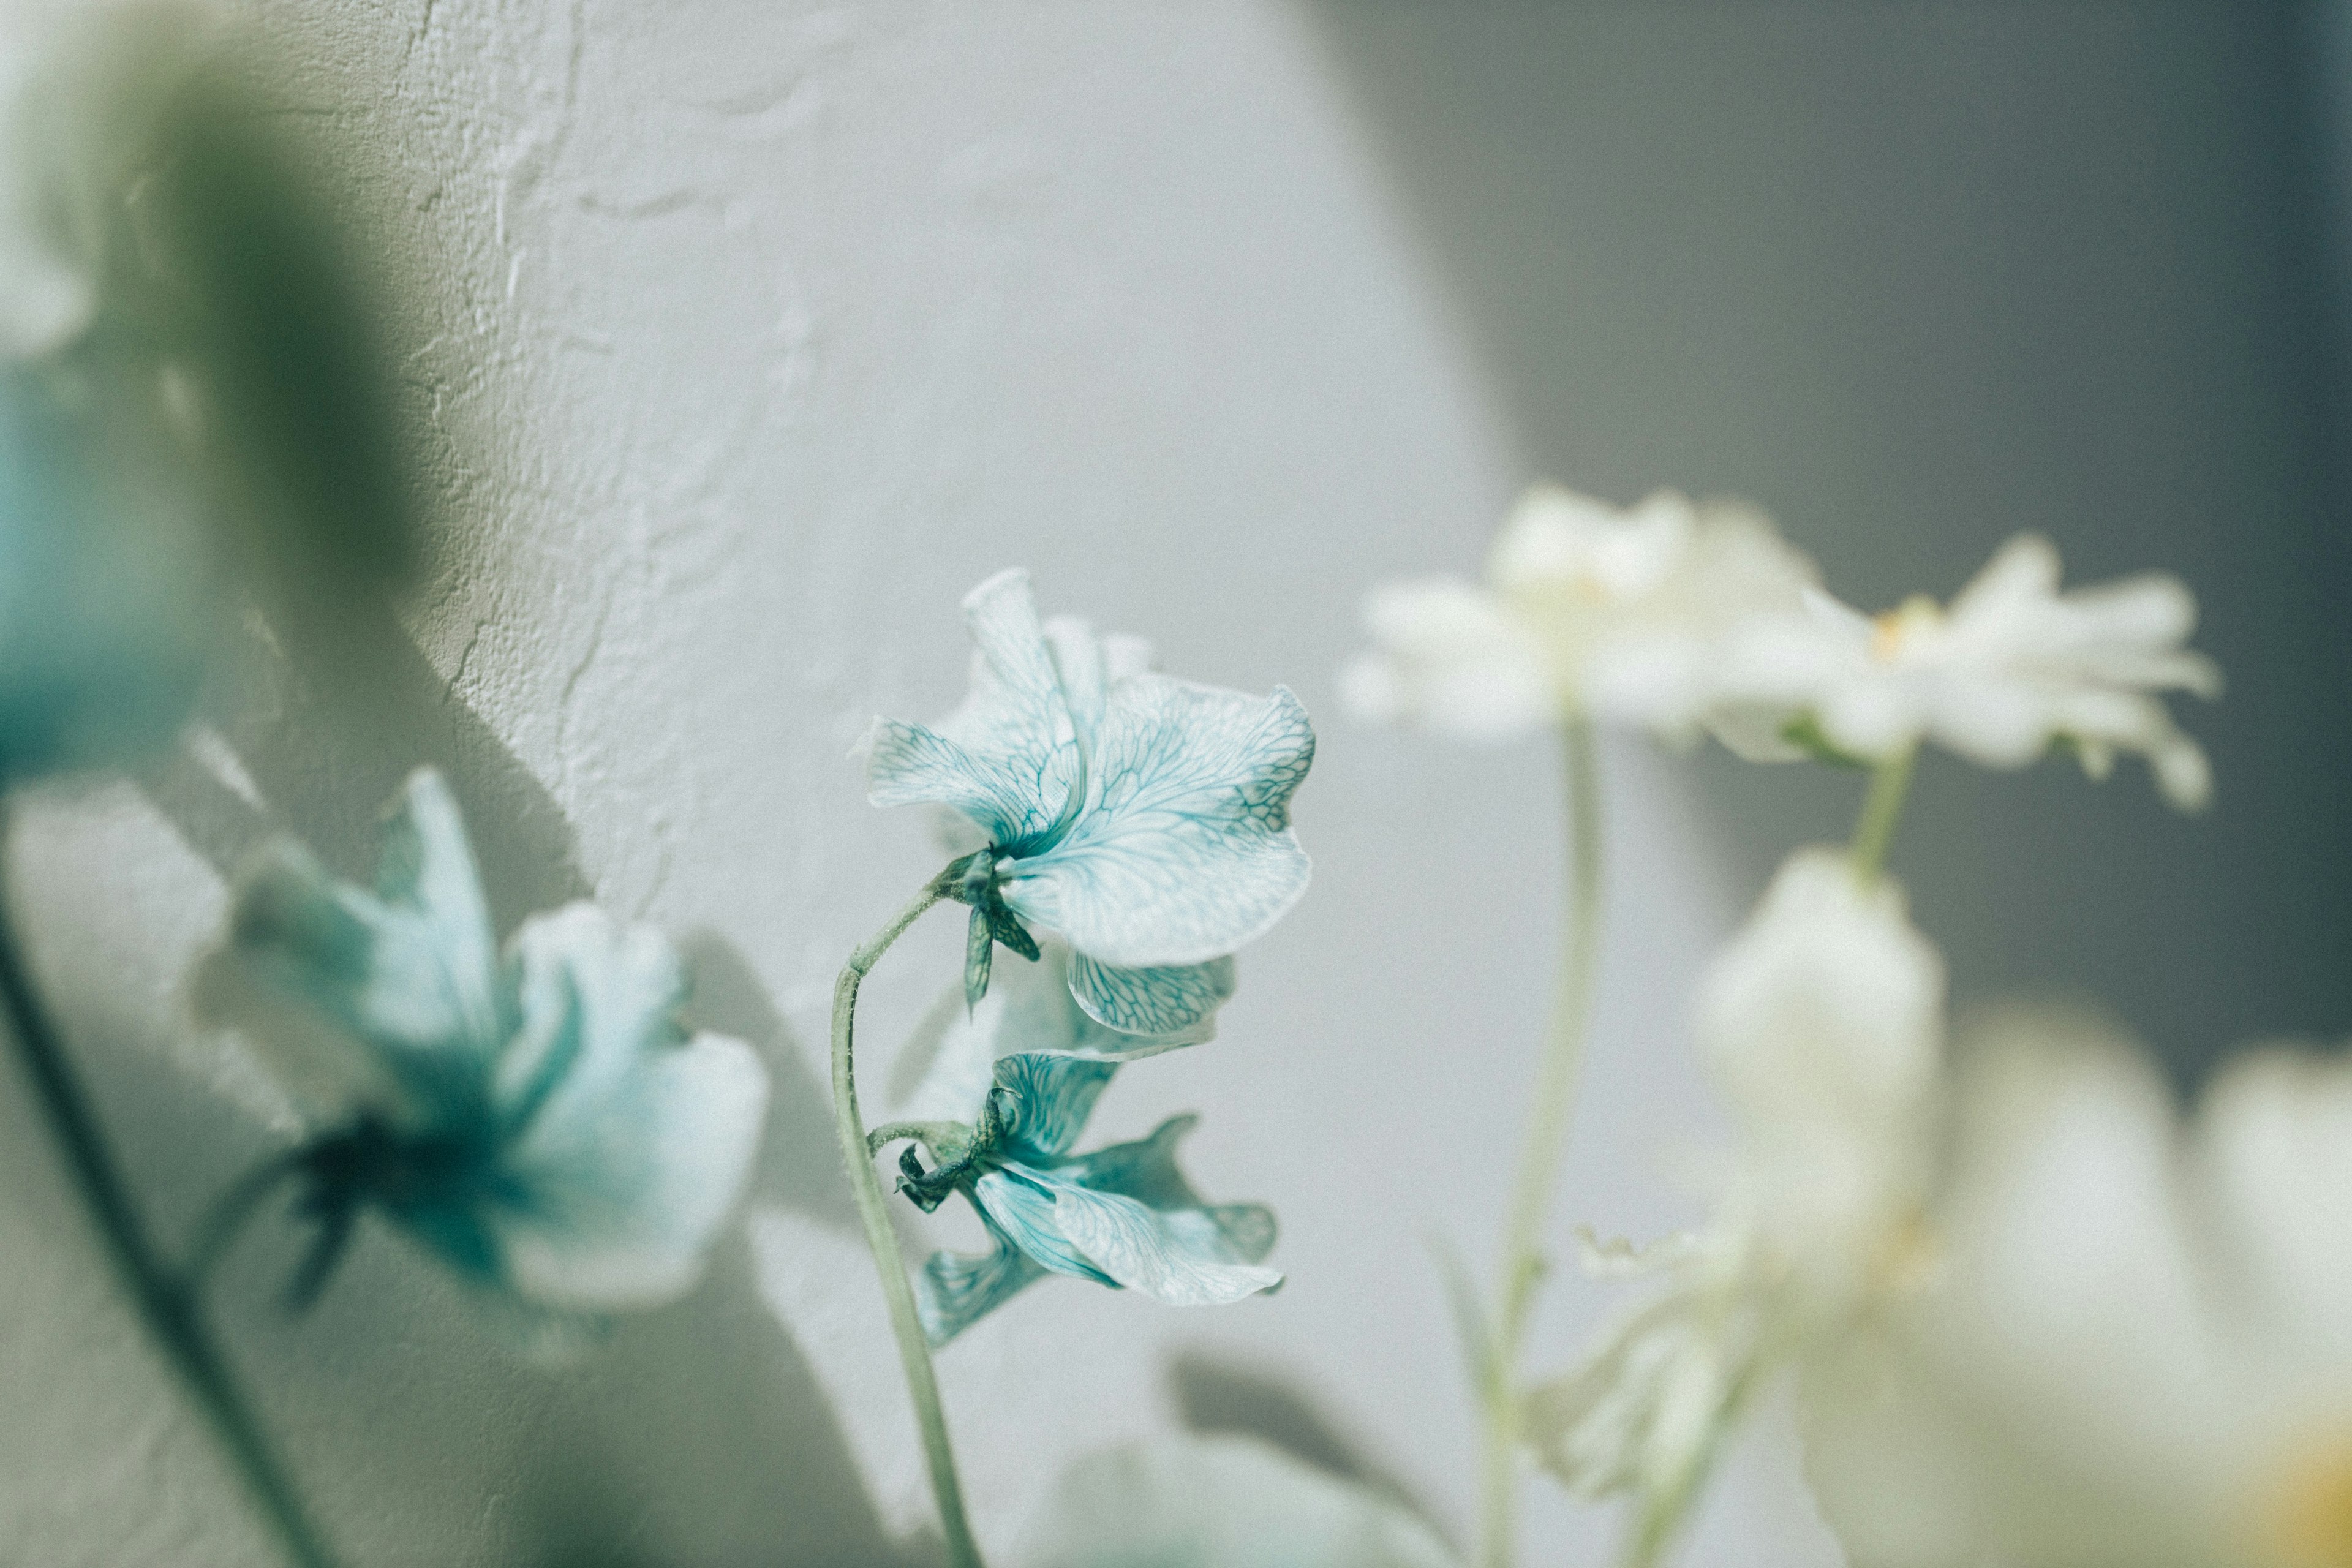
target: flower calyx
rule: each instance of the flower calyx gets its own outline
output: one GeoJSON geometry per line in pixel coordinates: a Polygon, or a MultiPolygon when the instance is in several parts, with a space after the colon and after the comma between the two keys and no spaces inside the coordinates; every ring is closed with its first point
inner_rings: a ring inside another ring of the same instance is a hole
{"type": "Polygon", "coordinates": [[[1034,936],[1003,900],[999,878],[1000,857],[993,845],[958,858],[933,880],[932,889],[942,898],[963,903],[971,908],[964,973],[964,990],[968,1011],[977,1007],[989,987],[994,945],[1002,943],[1026,960],[1035,962],[1042,952],[1034,936]]]}
{"type": "Polygon", "coordinates": [[[897,1189],[926,1214],[933,1213],[957,1190],[967,1187],[995,1163],[991,1157],[1005,1140],[1010,1127],[1002,1106],[1005,1091],[995,1088],[984,1102],[977,1127],[953,1121],[897,1123],[875,1130],[868,1137],[870,1150],[901,1138],[909,1141],[898,1159],[900,1176],[897,1189]],[[935,1163],[926,1172],[913,1145],[919,1143],[929,1151],[935,1163]]]}
{"type": "Polygon", "coordinates": [[[312,1242],[286,1291],[288,1308],[298,1312],[309,1310],[323,1290],[348,1246],[361,1212],[372,1203],[393,1214],[427,1209],[480,1181],[479,1147],[464,1138],[404,1131],[378,1111],[366,1109],[339,1130],[321,1134],[295,1152],[288,1166],[299,1186],[294,1212],[315,1226],[312,1242]]]}

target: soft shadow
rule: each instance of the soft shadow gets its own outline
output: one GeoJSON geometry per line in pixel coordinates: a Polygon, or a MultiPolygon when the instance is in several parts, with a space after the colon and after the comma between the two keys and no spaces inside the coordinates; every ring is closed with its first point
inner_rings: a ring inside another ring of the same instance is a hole
{"type": "Polygon", "coordinates": [[[1232,1434],[1255,1436],[1328,1474],[1392,1500],[1426,1520],[1430,1512],[1397,1477],[1372,1462],[1302,1388],[1283,1374],[1234,1362],[1203,1351],[1181,1353],[1171,1364],[1168,1376],[1181,1419],[1188,1429],[1202,1435],[1232,1434]]]}

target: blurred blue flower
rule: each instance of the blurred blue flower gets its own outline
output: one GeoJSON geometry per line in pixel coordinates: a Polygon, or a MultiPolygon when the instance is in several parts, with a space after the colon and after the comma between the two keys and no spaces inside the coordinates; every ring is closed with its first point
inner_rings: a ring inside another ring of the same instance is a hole
{"type": "Polygon", "coordinates": [[[317,1289],[362,1211],[373,1207],[490,1295],[545,1314],[593,1314],[657,1305],[685,1292],[699,1275],[708,1246],[742,1193],[765,1112],[767,1075],[749,1046],[719,1036],[688,1036],[677,1017],[688,986],[673,948],[649,927],[625,927],[585,901],[525,921],[501,963],[464,826],[446,784],[429,769],[413,774],[386,836],[373,890],[334,880],[299,848],[281,847],[246,884],[235,907],[233,947],[251,973],[336,1026],[309,1048],[331,1059],[312,1065],[364,1083],[353,1120],[309,1146],[299,1161],[320,1237],[297,1296],[317,1289]]]}
{"type": "Polygon", "coordinates": [[[1231,994],[1231,972],[1216,963],[1270,928],[1306,890],[1310,866],[1289,825],[1289,798],[1311,765],[1315,739],[1305,711],[1286,688],[1260,700],[1150,672],[1145,647],[1132,638],[1098,639],[1084,623],[1062,617],[1041,625],[1025,573],[1014,570],[983,582],[963,603],[975,647],[970,693],[961,708],[936,728],[879,719],[866,740],[869,798],[877,805],[931,803],[953,808],[985,841],[942,873],[940,890],[972,907],[965,980],[969,1005],[986,994],[995,943],[1034,960],[1040,952],[1030,926],[1058,933],[1071,947],[1070,987],[1090,1016],[1122,1033],[1165,1037],[1201,1024],[1231,994]]]}
{"type": "Polygon", "coordinates": [[[1175,1164],[1176,1143],[1198,1122],[1195,1114],[1170,1118],[1147,1138],[1080,1154],[1071,1152],[1101,1091],[1118,1069],[1118,1063],[1035,1051],[1000,1058],[976,1124],[929,1123],[922,1136],[938,1163],[926,1172],[911,1146],[901,1153],[899,1189],[928,1213],[960,1190],[977,1209],[993,1246],[987,1255],[933,1254],[918,1278],[918,1302],[927,1336],[940,1346],[1049,1271],[1137,1289],[1169,1305],[1222,1305],[1277,1288],[1283,1276],[1260,1265],[1276,1240],[1276,1216],[1264,1205],[1204,1205],[1175,1164]]]}

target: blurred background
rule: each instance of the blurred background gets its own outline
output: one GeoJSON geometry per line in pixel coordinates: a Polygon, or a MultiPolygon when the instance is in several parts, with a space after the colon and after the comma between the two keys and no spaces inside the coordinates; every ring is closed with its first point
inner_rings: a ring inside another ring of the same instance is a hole
{"type": "MultiPolygon", "coordinates": [[[[379,259],[425,542],[420,586],[373,618],[266,626],[179,758],[132,785],[44,795],[18,824],[16,905],[142,1189],[168,1228],[288,1130],[288,1110],[230,1038],[198,1021],[186,976],[218,937],[226,877],[267,831],[298,831],[347,874],[367,866],[373,813],[411,764],[443,765],[469,810],[502,921],[583,892],[688,939],[706,1017],[768,1055],[778,1094],[748,1222],[701,1289],[559,1378],[512,1363],[451,1286],[380,1232],[299,1323],[277,1307],[294,1238],[242,1254],[222,1321],[328,1526],[359,1564],[917,1563],[929,1500],[822,1098],[824,1005],[839,960],[937,867],[922,824],[867,809],[845,752],[873,714],[934,715],[962,689],[961,593],[999,566],[1029,565],[1045,604],[1155,638],[1171,670],[1248,689],[1296,686],[1324,732],[1297,813],[1318,887],[1244,965],[1221,1041],[1125,1073],[1097,1118],[1108,1138],[1199,1108],[1195,1183],[1282,1212],[1282,1295],[1200,1315],[1051,1281],[958,1342],[940,1364],[983,1539],[1001,1545],[1071,1455],[1170,1426],[1255,1430],[1465,1523],[1473,1435],[1429,1240],[1449,1236],[1484,1268],[1548,1001],[1560,879],[1555,758],[1349,729],[1332,697],[1363,590],[1386,576],[1474,568],[1512,495],[1539,476],[1627,502],[1659,484],[1752,496],[1859,605],[1952,592],[2012,531],[2048,532],[2079,582],[2158,566],[2195,585],[2230,694],[2180,716],[2214,754],[2215,809],[2176,818],[2132,765],[2094,786],[2064,766],[1988,775],[1929,756],[1894,860],[1965,1002],[2021,992],[2097,996],[2189,1079],[2238,1041],[2352,1033],[2352,828],[2336,801],[2352,755],[2344,401],[2352,202],[2351,6],[2218,4],[1023,5],[255,0],[275,117],[299,131],[356,248],[379,259]]],[[[1859,781],[1625,745],[1608,756],[1611,909],[1598,1035],[1560,1222],[1649,1236],[1693,1212],[1672,1173],[1714,1123],[1687,1043],[1689,984],[1789,847],[1847,831],[1859,781]]],[[[117,1302],[19,1096],[0,1100],[0,1557],[46,1565],[270,1562],[117,1302]]],[[[1689,1543],[1694,1564],[1836,1562],[1769,1420],[1689,1543]]],[[[960,936],[945,920],[896,950],[870,988],[868,1082],[954,970],[960,936]]],[[[1612,1307],[1606,1289],[1562,1275],[1535,1332],[1535,1364],[1565,1363],[1612,1307]]],[[[1531,1482],[1529,1538],[1560,1559],[1603,1551],[1612,1523],[1531,1482]]],[[[910,1247],[975,1239],[967,1218],[905,1219],[910,1247]]]]}

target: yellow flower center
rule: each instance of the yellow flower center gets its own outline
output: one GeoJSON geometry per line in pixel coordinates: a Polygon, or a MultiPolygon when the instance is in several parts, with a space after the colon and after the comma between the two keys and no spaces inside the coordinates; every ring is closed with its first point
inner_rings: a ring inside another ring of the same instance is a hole
{"type": "Polygon", "coordinates": [[[1881,664],[1894,662],[1912,637],[1940,624],[1944,612],[1935,601],[1926,595],[1915,595],[1895,608],[1874,616],[1870,651],[1874,659],[1881,664]]]}
{"type": "Polygon", "coordinates": [[[2255,1536],[2266,1560],[2284,1568],[2352,1568],[2352,1434],[2338,1433],[2296,1450],[2273,1485],[2258,1500],[2255,1536]]]}

